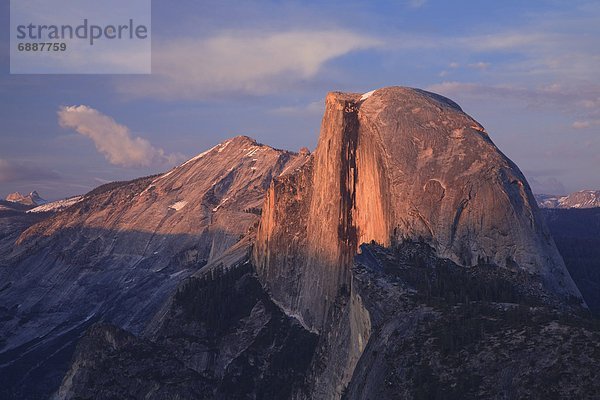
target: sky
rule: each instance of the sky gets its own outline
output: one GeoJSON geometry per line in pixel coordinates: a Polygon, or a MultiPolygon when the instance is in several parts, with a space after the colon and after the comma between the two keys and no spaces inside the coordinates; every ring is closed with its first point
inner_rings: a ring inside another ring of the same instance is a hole
{"type": "Polygon", "coordinates": [[[484,126],[497,146],[522,169],[535,193],[562,194],[578,190],[600,188],[600,1],[445,1],[423,0],[391,1],[238,1],[156,0],[152,2],[152,75],[11,75],[9,53],[9,1],[0,2],[0,168],[0,197],[15,191],[28,192],[35,190],[49,200],[80,194],[108,181],[125,180],[165,171],[224,140],[237,135],[247,135],[274,147],[298,151],[302,146],[315,149],[327,91],[363,92],[394,85],[423,88],[449,97],[484,126]]]}

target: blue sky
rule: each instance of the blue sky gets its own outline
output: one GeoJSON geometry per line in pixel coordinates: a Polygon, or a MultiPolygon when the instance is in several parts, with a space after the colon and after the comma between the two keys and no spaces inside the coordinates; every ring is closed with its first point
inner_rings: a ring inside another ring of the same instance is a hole
{"type": "MultiPolygon", "coordinates": [[[[295,150],[316,145],[326,92],[333,90],[365,92],[379,87],[397,85],[417,87],[443,94],[458,102],[464,110],[484,125],[499,148],[521,167],[536,192],[559,193],[585,189],[600,189],[600,20],[600,3],[580,1],[397,1],[267,2],[167,0],[152,2],[153,75],[147,76],[119,75],[9,75],[8,27],[0,31],[0,195],[37,190],[49,200],[82,193],[102,183],[161,172],[227,138],[243,133],[271,146],[295,150]],[[110,145],[120,139],[124,146],[110,145]]],[[[9,27],[9,6],[6,0],[0,7],[0,25],[9,27]]]]}

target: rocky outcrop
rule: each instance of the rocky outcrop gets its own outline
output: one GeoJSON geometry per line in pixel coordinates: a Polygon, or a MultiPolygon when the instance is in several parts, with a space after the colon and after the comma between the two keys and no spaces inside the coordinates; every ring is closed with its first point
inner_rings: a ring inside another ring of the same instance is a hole
{"type": "Polygon", "coordinates": [[[443,97],[416,89],[392,87],[365,94],[329,93],[319,141],[310,163],[300,172],[276,179],[269,189],[258,234],[254,257],[261,278],[276,300],[303,318],[308,325],[317,330],[323,325],[329,308],[340,291],[349,290],[348,265],[361,243],[374,241],[387,246],[406,238],[421,239],[432,245],[439,254],[467,267],[486,262],[534,274],[548,291],[559,296],[580,296],[543,222],[528,184],[519,169],[496,148],[482,126],[463,112],[458,105],[443,97]]]}
{"type": "Polygon", "coordinates": [[[309,162],[300,169],[275,179],[268,191],[254,249],[253,258],[261,281],[276,303],[290,315],[296,316],[309,329],[320,333],[321,340],[316,357],[331,368],[313,368],[309,375],[312,398],[339,398],[349,380],[372,332],[369,311],[364,308],[364,295],[355,290],[350,268],[361,244],[373,242],[389,247],[408,239],[422,241],[432,246],[439,255],[466,267],[488,264],[525,273],[535,285],[542,285],[548,296],[561,302],[581,301],[581,295],[571,279],[548,231],[542,221],[530,188],[520,170],[496,148],[482,126],[463,112],[456,103],[437,95],[416,89],[389,87],[362,95],[336,92],[328,94],[318,145],[309,162]]]}
{"type": "Polygon", "coordinates": [[[6,201],[35,207],[46,203],[46,200],[40,197],[36,190],[26,195],[24,195],[18,192],[12,193],[6,197],[6,201]]]}

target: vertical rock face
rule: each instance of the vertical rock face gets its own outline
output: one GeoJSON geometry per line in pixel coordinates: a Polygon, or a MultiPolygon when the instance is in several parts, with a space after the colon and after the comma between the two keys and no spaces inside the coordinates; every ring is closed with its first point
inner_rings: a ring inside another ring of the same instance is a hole
{"type": "Polygon", "coordinates": [[[389,87],[366,94],[329,93],[319,142],[310,162],[299,170],[274,180],[268,192],[254,253],[258,273],[275,300],[302,319],[310,328],[322,329],[331,305],[338,294],[350,291],[348,267],[360,244],[372,240],[387,246],[405,238],[421,239],[432,245],[440,256],[449,258],[463,266],[473,266],[483,262],[528,272],[541,282],[548,292],[560,297],[581,296],[570,277],[547,229],[543,224],[529,186],[519,168],[497,149],[482,126],[462,111],[458,105],[444,97],[416,89],[389,87]]]}
{"type": "Polygon", "coordinates": [[[357,95],[334,93],[327,96],[327,104],[318,146],[310,161],[298,171],[274,180],[268,192],[255,249],[255,254],[257,269],[271,291],[275,300],[302,319],[308,327],[317,331],[322,326],[328,310],[339,291],[348,291],[350,284],[347,266],[351,261],[357,246],[357,228],[353,221],[353,212],[356,200],[356,154],[358,135],[357,95]]]}

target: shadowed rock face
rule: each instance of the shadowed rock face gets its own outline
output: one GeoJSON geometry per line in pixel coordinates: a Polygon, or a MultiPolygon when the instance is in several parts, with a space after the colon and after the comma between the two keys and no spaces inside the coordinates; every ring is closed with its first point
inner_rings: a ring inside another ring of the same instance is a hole
{"type": "Polygon", "coordinates": [[[332,308],[327,329],[318,337],[304,329],[297,321],[281,311],[266,294],[247,260],[206,267],[179,287],[149,335],[137,337],[109,325],[94,325],[79,343],[71,367],[54,399],[172,398],[243,399],[441,399],[524,398],[595,398],[600,387],[596,374],[600,360],[600,327],[597,321],[572,313],[563,313],[547,304],[546,294],[526,271],[513,271],[492,265],[480,265],[476,268],[461,267],[447,259],[439,258],[428,244],[405,241],[391,248],[364,244],[351,269],[353,294],[339,297],[332,308]],[[348,353],[360,354],[360,359],[348,369],[348,353]],[[369,330],[367,337],[352,334],[360,324],[369,330]],[[361,304],[347,304],[359,298],[365,299],[361,304]]]}
{"type": "Polygon", "coordinates": [[[449,399],[453,400],[476,399],[554,399],[571,398],[586,399],[597,398],[600,387],[595,372],[600,364],[600,326],[597,320],[574,313],[562,313],[549,306],[547,296],[526,271],[514,271],[492,265],[480,265],[476,268],[461,267],[449,260],[438,258],[430,247],[422,243],[404,242],[391,249],[373,245],[363,245],[352,269],[354,290],[361,294],[372,323],[372,333],[342,399],[449,399]]]}
{"type": "Polygon", "coordinates": [[[284,314],[267,296],[247,262],[190,279],[180,286],[173,298],[168,309],[150,338],[136,337],[110,325],[97,325],[91,328],[80,342],[71,366],[54,398],[59,399],[171,399],[288,399],[293,390],[302,386],[305,371],[312,357],[316,336],[304,330],[296,320],[284,314]]]}
{"type": "Polygon", "coordinates": [[[541,210],[547,224],[570,274],[580,290],[591,312],[600,318],[600,208],[564,209],[545,209],[541,210]]]}
{"type": "Polygon", "coordinates": [[[560,297],[581,296],[570,277],[547,229],[542,222],[530,188],[518,167],[499,151],[480,124],[463,112],[457,104],[443,97],[420,90],[391,86],[366,95],[331,92],[327,97],[319,142],[311,161],[300,172],[276,179],[268,192],[254,254],[259,275],[277,302],[301,317],[309,327],[319,330],[324,324],[329,308],[339,293],[350,288],[348,265],[361,244],[372,240],[387,246],[405,238],[421,239],[433,246],[440,256],[449,258],[463,266],[472,266],[483,262],[531,273],[550,292],[560,297]]]}

